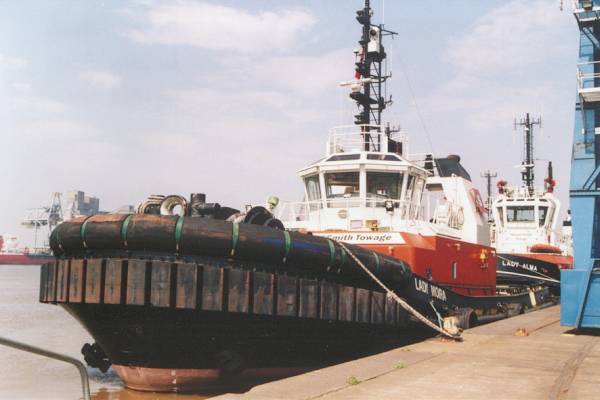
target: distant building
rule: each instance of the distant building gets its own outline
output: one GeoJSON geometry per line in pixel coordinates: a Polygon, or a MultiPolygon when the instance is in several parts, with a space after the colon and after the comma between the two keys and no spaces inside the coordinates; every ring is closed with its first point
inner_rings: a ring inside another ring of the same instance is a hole
{"type": "Polygon", "coordinates": [[[99,198],[85,195],[85,192],[81,191],[70,191],[65,194],[64,201],[66,205],[65,212],[65,216],[67,219],[83,215],[93,215],[99,213],[99,198]]]}

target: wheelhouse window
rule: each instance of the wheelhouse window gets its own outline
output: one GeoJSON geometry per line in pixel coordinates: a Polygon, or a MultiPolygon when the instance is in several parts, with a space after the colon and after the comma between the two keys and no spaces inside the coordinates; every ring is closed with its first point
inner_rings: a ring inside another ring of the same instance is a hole
{"type": "Polygon", "coordinates": [[[555,216],[555,212],[556,210],[554,206],[550,207],[547,214],[548,214],[546,221],[547,226],[551,227],[553,223],[555,216]]]}
{"type": "Polygon", "coordinates": [[[513,207],[507,207],[507,223],[522,222],[535,222],[535,206],[515,206],[513,207]]]}
{"type": "Polygon", "coordinates": [[[400,199],[400,197],[404,175],[403,173],[371,172],[367,172],[367,199],[400,199]]]}
{"type": "Polygon", "coordinates": [[[406,191],[404,195],[404,199],[410,201],[412,197],[413,189],[415,181],[415,176],[411,175],[408,175],[407,185],[406,187],[406,191]]]}
{"type": "Polygon", "coordinates": [[[342,172],[338,173],[325,173],[325,182],[327,198],[350,198],[359,197],[359,172],[342,172]]]}
{"type": "Polygon", "coordinates": [[[412,201],[413,203],[418,204],[420,203],[425,183],[425,180],[421,178],[416,178],[416,180],[413,188],[412,201]]]}
{"type": "Polygon", "coordinates": [[[367,159],[370,160],[376,160],[395,161],[399,161],[402,160],[398,157],[394,155],[386,154],[367,154],[367,159]]]}
{"type": "Polygon", "coordinates": [[[539,226],[544,226],[546,221],[546,219],[548,212],[548,207],[544,206],[540,206],[538,212],[538,218],[539,226]]]}
{"type": "Polygon", "coordinates": [[[402,198],[404,202],[402,206],[403,208],[403,216],[412,218],[418,216],[419,209],[419,205],[421,200],[422,194],[425,184],[425,180],[421,177],[417,175],[408,174],[406,180],[406,188],[402,198]]]}
{"type": "Polygon", "coordinates": [[[321,199],[321,191],[319,183],[319,175],[314,175],[306,178],[305,179],[306,190],[309,201],[316,201],[321,199]]]}
{"type": "Polygon", "coordinates": [[[360,154],[342,154],[340,155],[334,155],[328,158],[327,161],[339,161],[352,160],[356,160],[360,159],[360,154]]]}

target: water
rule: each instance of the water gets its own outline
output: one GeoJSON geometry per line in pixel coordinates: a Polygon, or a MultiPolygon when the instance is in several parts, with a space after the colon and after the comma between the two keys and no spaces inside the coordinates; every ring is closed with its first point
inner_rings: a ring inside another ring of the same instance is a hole
{"type": "MultiPolygon", "coordinates": [[[[94,341],[85,329],[60,306],[38,303],[39,277],[39,266],[22,266],[0,265],[0,336],[30,344],[70,356],[83,361],[80,350],[84,343],[94,341]]],[[[0,399],[22,400],[39,399],[76,400],[82,397],[82,393],[79,374],[75,367],[69,364],[24,352],[0,345],[0,399]]],[[[89,369],[92,398],[98,400],[106,400],[205,399],[209,396],[144,393],[125,389],[116,373],[112,369],[105,375],[96,370],[89,369]]]]}

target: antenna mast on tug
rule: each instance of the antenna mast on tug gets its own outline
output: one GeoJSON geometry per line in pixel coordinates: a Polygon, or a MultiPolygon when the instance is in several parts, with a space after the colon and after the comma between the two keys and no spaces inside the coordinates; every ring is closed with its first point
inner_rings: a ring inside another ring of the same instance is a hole
{"type": "Polygon", "coordinates": [[[492,197],[492,179],[497,177],[498,176],[497,172],[490,172],[490,170],[485,171],[487,172],[481,174],[481,177],[486,179],[486,183],[487,195],[486,203],[488,215],[488,219],[491,220],[492,218],[492,206],[493,202],[492,197]]]}
{"type": "Polygon", "coordinates": [[[522,179],[528,189],[529,194],[533,194],[535,182],[534,173],[535,161],[533,155],[533,126],[537,125],[541,127],[541,118],[537,118],[536,120],[532,120],[529,113],[526,113],[525,118],[520,120],[517,124],[515,120],[515,127],[520,126],[524,126],[524,159],[522,163],[522,172],[521,170],[522,179]]]}
{"type": "MultiPolygon", "coordinates": [[[[363,150],[368,151],[374,143],[370,134],[371,129],[381,130],[370,125],[381,126],[381,115],[386,106],[392,102],[391,97],[386,98],[385,83],[390,76],[383,69],[383,62],[386,56],[382,41],[383,36],[392,36],[398,33],[384,29],[382,24],[377,25],[371,23],[372,12],[369,0],[365,0],[363,9],[357,11],[356,19],[362,26],[362,35],[359,43],[361,47],[355,51],[357,59],[355,63],[355,81],[351,82],[352,91],[350,97],[358,104],[359,112],[355,117],[355,124],[360,125],[364,143],[363,150]]],[[[386,133],[389,137],[392,132],[390,128],[386,127],[386,133]]]]}

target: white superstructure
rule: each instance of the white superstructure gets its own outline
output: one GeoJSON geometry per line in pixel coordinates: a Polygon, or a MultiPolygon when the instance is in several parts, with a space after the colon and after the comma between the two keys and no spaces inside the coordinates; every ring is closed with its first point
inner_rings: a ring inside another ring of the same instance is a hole
{"type": "Polygon", "coordinates": [[[414,161],[406,154],[407,138],[401,133],[394,135],[379,126],[368,126],[369,136],[364,135],[366,126],[356,126],[332,128],[326,147],[326,156],[298,171],[305,188],[305,201],[293,203],[282,202],[278,207],[277,216],[288,228],[310,231],[320,235],[335,234],[342,232],[410,232],[429,236],[440,235],[483,245],[489,244],[489,228],[484,207],[478,191],[474,189],[468,174],[460,165],[458,156],[435,160],[430,154],[414,161]]]}
{"type": "Polygon", "coordinates": [[[17,237],[13,235],[7,234],[3,234],[5,235],[0,235],[0,253],[5,254],[16,254],[20,253],[19,245],[17,237]]]}
{"type": "Polygon", "coordinates": [[[568,239],[557,231],[560,208],[560,202],[551,192],[536,190],[531,193],[527,187],[520,187],[516,188],[501,188],[502,192],[493,203],[493,210],[494,228],[492,236],[494,245],[499,253],[531,253],[532,246],[539,245],[554,246],[566,254],[570,254],[568,239]]]}

